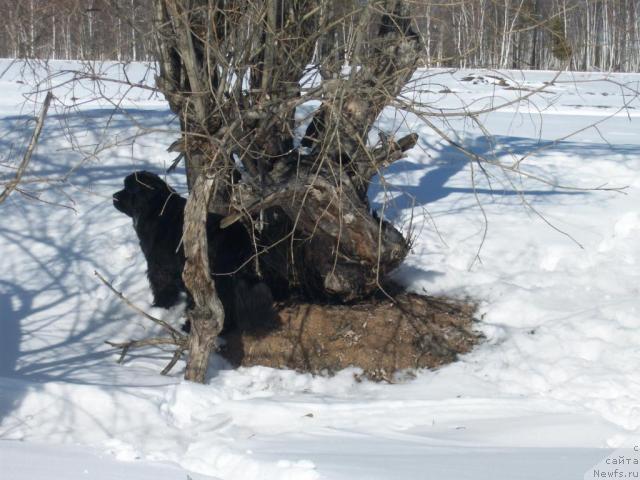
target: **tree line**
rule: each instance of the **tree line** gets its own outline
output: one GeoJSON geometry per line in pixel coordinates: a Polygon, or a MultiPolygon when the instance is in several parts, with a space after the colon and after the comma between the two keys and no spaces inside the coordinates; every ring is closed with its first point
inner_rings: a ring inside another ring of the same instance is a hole
{"type": "MultiPolygon", "coordinates": [[[[447,0],[414,0],[410,9],[415,31],[422,40],[422,60],[425,66],[474,68],[554,69],[566,66],[573,70],[636,71],[640,69],[640,0],[461,0],[454,2],[447,0]]],[[[5,17],[0,34],[0,56],[18,58],[142,61],[153,60],[155,48],[152,0],[0,0],[5,17]]],[[[343,12],[343,17],[323,41],[332,43],[332,48],[321,50],[339,56],[346,52],[357,30],[359,8],[369,0],[319,0],[316,4],[328,14],[343,12]]]]}
{"type": "Polygon", "coordinates": [[[2,29],[0,31],[0,53],[1,57],[18,58],[93,60],[147,61],[152,59],[153,49],[151,0],[0,0],[0,7],[5,15],[2,29]]]}

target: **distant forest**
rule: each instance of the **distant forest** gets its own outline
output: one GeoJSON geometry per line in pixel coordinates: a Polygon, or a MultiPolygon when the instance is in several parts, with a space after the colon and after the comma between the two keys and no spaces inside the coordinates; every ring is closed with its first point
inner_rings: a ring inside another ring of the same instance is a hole
{"type": "MultiPolygon", "coordinates": [[[[409,2],[415,31],[421,38],[424,50],[423,61],[425,66],[440,67],[470,67],[532,69],[553,69],[567,67],[572,70],[640,71],[640,0],[414,0],[409,2]]],[[[154,59],[153,0],[0,0],[0,6],[5,16],[0,33],[0,57],[24,58],[137,61],[154,59]]],[[[357,30],[359,10],[368,0],[318,0],[318,5],[335,18],[334,26],[316,55],[335,55],[348,64],[343,53],[357,30]]],[[[244,8],[249,5],[255,6],[270,0],[218,0],[244,8]]],[[[285,2],[294,0],[271,0],[285,2]]]]}

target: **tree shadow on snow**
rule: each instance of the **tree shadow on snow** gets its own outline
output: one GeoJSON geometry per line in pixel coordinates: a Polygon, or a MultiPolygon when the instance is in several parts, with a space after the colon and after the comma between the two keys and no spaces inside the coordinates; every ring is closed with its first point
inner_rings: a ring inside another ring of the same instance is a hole
{"type": "MultiPolygon", "coordinates": [[[[379,181],[369,190],[373,208],[380,210],[383,205],[380,194],[385,192],[393,199],[389,206],[385,206],[387,216],[393,218],[393,212],[414,207],[422,207],[436,202],[452,194],[474,195],[493,197],[523,196],[532,202],[541,197],[587,195],[593,192],[585,191],[573,191],[555,187],[531,180],[524,182],[528,185],[520,189],[509,184],[506,188],[503,182],[495,182],[491,185],[487,184],[479,165],[474,163],[476,183],[474,188],[468,167],[470,158],[451,145],[445,145],[437,151],[436,155],[427,160],[418,162],[406,160],[398,161],[385,170],[384,177],[390,179],[383,188],[379,181]],[[457,185],[451,185],[451,179],[464,171],[467,176],[463,182],[456,180],[457,185]],[[529,188],[535,183],[538,188],[529,188]],[[466,182],[469,186],[458,186],[466,182]]],[[[508,136],[494,136],[490,142],[482,135],[463,144],[466,149],[491,160],[495,160],[510,153],[517,158],[542,147],[540,155],[551,154],[561,156],[607,157],[613,154],[632,157],[640,154],[640,147],[636,145],[613,145],[586,143],[569,141],[555,142],[544,142],[529,138],[508,136]]],[[[524,171],[536,166],[534,159],[527,159],[524,171]]],[[[508,173],[514,184],[520,183],[515,173],[508,173]]],[[[497,174],[497,167],[485,167],[493,174],[497,174]]],[[[552,182],[556,179],[543,174],[543,176],[552,182]]],[[[508,157],[503,157],[503,162],[510,163],[508,157]]],[[[455,209],[446,213],[455,213],[455,209]]]]}
{"type": "MultiPolygon", "coordinates": [[[[167,110],[127,109],[114,110],[106,109],[94,109],[47,115],[38,145],[33,155],[26,176],[35,175],[41,178],[58,178],[71,172],[74,185],[89,183],[94,181],[116,179],[123,167],[112,168],[105,164],[117,148],[121,156],[124,150],[131,164],[129,172],[133,169],[148,166],[155,159],[147,158],[135,158],[133,150],[150,146],[157,146],[158,139],[163,142],[161,149],[167,148],[175,136],[177,138],[179,128],[175,122],[175,115],[167,110]]],[[[0,117],[0,157],[4,162],[21,159],[35,125],[35,118],[29,115],[0,117]]],[[[14,172],[4,168],[0,173],[0,182],[7,177],[13,178],[14,172]]],[[[155,165],[156,169],[167,169],[168,165],[155,165]]]]}
{"type": "MultiPolygon", "coordinates": [[[[406,210],[413,210],[413,215],[421,215],[425,212],[430,217],[454,215],[470,208],[477,208],[476,197],[484,204],[514,197],[524,197],[531,205],[550,197],[556,197],[555,201],[578,196],[584,197],[603,192],[591,191],[574,191],[558,188],[531,180],[520,183],[515,173],[508,174],[517,187],[504,188],[504,182],[488,185],[478,165],[474,165],[477,184],[473,187],[469,166],[470,158],[452,146],[444,145],[432,155],[414,155],[412,160],[402,160],[393,164],[384,171],[384,187],[377,177],[370,188],[369,197],[373,208],[380,212],[384,208],[384,216],[393,221],[401,218],[406,219],[406,210]],[[437,202],[450,196],[456,195],[455,199],[436,206],[437,202]]],[[[552,142],[542,142],[531,138],[507,136],[495,136],[490,143],[485,137],[477,137],[463,144],[466,149],[491,160],[498,160],[502,155],[511,154],[514,159],[540,148],[540,156],[550,154],[559,157],[609,158],[612,154],[622,159],[626,158],[633,159],[640,155],[640,145],[616,145],[585,143],[572,141],[552,142]]],[[[422,281],[431,281],[443,274],[404,263],[399,269],[402,273],[403,283],[418,284],[422,281]]],[[[523,169],[527,171],[536,166],[536,159],[528,159],[523,169]]],[[[534,174],[538,174],[553,182],[557,179],[534,170],[534,174]]],[[[547,160],[541,170],[549,170],[547,160]]],[[[563,166],[559,164],[555,170],[562,172],[563,166]]],[[[422,144],[423,150],[430,151],[428,145],[422,144]]],[[[509,157],[502,156],[502,161],[508,161],[509,157]]],[[[495,166],[489,173],[496,173],[495,166]]]]}
{"type": "MultiPolygon", "coordinates": [[[[76,131],[101,128],[108,123],[107,134],[129,133],[133,127],[130,116],[136,114],[147,128],[170,129],[171,114],[166,111],[131,111],[115,115],[110,110],[97,110],[64,116],[54,115],[48,117],[36,152],[32,158],[28,176],[47,177],[63,176],[76,167],[67,184],[40,184],[26,187],[51,202],[69,205],[74,197],[81,203],[75,205],[78,211],[40,202],[15,192],[3,203],[0,227],[0,314],[0,378],[4,388],[0,388],[0,420],[16,407],[27,390],[38,388],[39,383],[50,381],[109,385],[116,356],[102,341],[119,336],[123,319],[133,317],[126,306],[94,278],[93,271],[97,269],[119,279],[118,288],[126,291],[137,278],[128,266],[123,273],[111,265],[114,252],[108,249],[103,237],[113,235],[117,244],[137,243],[130,221],[112,207],[111,193],[121,188],[125,176],[138,169],[148,169],[161,174],[166,167],[160,159],[135,157],[127,158],[107,161],[110,152],[103,152],[100,158],[82,163],[79,155],[68,150],[60,151],[68,142],[63,126],[69,126],[76,131]]],[[[0,148],[4,155],[19,158],[19,149],[30,136],[28,116],[0,118],[0,148]]],[[[166,363],[172,354],[159,354],[158,365],[166,363]]],[[[153,143],[153,137],[136,139],[136,143],[153,143]]],[[[163,133],[162,141],[168,143],[172,137],[163,133]]],[[[14,172],[5,170],[4,178],[12,177],[14,172]]],[[[97,140],[90,134],[87,143],[97,140]]],[[[176,175],[184,176],[181,168],[176,175]]]]}

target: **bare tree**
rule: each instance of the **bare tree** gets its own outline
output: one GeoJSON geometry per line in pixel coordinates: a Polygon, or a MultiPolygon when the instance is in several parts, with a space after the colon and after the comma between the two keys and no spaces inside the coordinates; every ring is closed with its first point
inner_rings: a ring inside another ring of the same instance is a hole
{"type": "Polygon", "coordinates": [[[155,1],[160,67],[158,85],[181,120],[182,136],[175,148],[185,157],[191,193],[186,207],[184,244],[187,261],[183,277],[196,305],[188,314],[192,327],[186,378],[203,382],[208,357],[225,318],[209,272],[204,224],[208,210],[228,214],[227,222],[244,221],[256,238],[256,268],[268,284],[309,297],[343,302],[360,299],[381,288],[384,277],[404,259],[409,247],[401,232],[370,210],[367,200],[368,183],[380,168],[396,160],[418,140],[414,134],[398,140],[381,135],[378,144],[369,147],[369,135],[380,112],[398,95],[415,70],[419,56],[419,40],[411,26],[410,11],[403,2],[378,0],[351,4],[337,12],[330,3],[305,0],[155,1]],[[296,119],[296,110],[314,100],[321,104],[302,125],[296,119]],[[311,63],[318,44],[335,48],[317,64],[311,63]],[[325,40],[338,25],[347,29],[337,46],[325,40]]]}

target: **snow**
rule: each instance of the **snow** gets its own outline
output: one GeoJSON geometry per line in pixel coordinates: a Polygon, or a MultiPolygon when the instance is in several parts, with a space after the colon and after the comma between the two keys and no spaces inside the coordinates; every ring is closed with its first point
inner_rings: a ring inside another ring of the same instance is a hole
{"type": "MultiPolygon", "coordinates": [[[[53,177],[66,181],[25,185],[46,204],[15,192],[0,207],[0,460],[3,479],[85,478],[354,479],[428,478],[449,479],[549,479],[594,478],[593,466],[613,472],[606,455],[640,445],[640,316],[640,192],[640,102],[633,94],[640,89],[640,74],[563,73],[542,92],[531,92],[555,78],[555,72],[421,70],[416,81],[421,112],[453,114],[444,121],[433,116],[425,117],[465,147],[495,163],[519,166],[530,178],[487,164],[485,173],[437,135],[416,112],[404,115],[387,108],[379,121],[380,129],[402,135],[410,129],[421,136],[408,158],[392,165],[370,197],[389,219],[413,232],[413,251],[395,276],[412,290],[468,298],[478,303],[478,327],[487,340],[453,365],[400,377],[394,385],[355,380],[353,368],[329,378],[259,367],[232,369],[217,357],[205,386],[182,381],[183,362],[166,378],[158,374],[172,353],[151,348],[131,353],[122,366],[104,341],[151,336],[157,330],[115,298],[92,274],[98,269],[135,303],[177,324],[181,312],[151,309],[144,264],[130,221],[111,206],[111,195],[130,171],[144,168],[160,173],[173,161],[165,149],[176,137],[177,125],[162,99],[146,88],[127,89],[122,83],[107,83],[104,91],[111,101],[97,98],[101,91],[90,82],[70,83],[74,62],[49,62],[49,70],[60,73],[50,82],[58,99],[48,117],[27,179],[53,177]],[[505,105],[496,112],[478,114],[480,125],[456,114],[463,104],[479,111],[490,105],[505,105]],[[563,189],[559,187],[626,187],[622,192],[563,189]]],[[[46,77],[43,67],[0,59],[0,174],[4,180],[14,174],[9,165],[20,157],[44,95],[33,93],[35,80],[46,77]]],[[[147,86],[154,77],[146,64],[129,64],[126,77],[147,86]]],[[[113,80],[126,78],[115,64],[95,64],[95,68],[113,80]]],[[[167,177],[184,194],[183,171],[167,177]]]]}
{"type": "MultiPolygon", "coordinates": [[[[173,465],[140,461],[134,462],[120,462],[116,460],[108,453],[93,451],[87,448],[41,444],[14,442],[3,442],[0,451],[0,464],[3,470],[3,478],[15,480],[31,480],[43,478],[74,480],[126,480],[130,479],[143,480],[173,480],[186,477],[183,470],[173,465]]],[[[198,480],[206,478],[198,475],[191,475],[192,480],[198,480]]]]}

